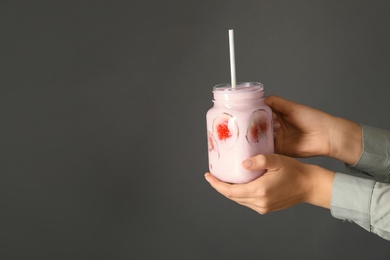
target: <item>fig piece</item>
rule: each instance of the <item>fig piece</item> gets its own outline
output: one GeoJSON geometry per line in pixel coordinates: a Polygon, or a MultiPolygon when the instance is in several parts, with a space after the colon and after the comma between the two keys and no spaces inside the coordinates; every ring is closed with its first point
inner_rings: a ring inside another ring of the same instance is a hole
{"type": "Polygon", "coordinates": [[[239,132],[237,123],[234,117],[233,116],[226,113],[223,113],[214,119],[213,124],[213,132],[214,134],[220,142],[224,143],[225,142],[229,142],[233,144],[237,139],[238,135],[239,132]]]}
{"type": "Polygon", "coordinates": [[[269,126],[267,113],[265,110],[261,109],[253,112],[250,118],[250,119],[247,130],[246,138],[249,143],[259,143],[261,138],[266,135],[269,126]]]}
{"type": "Polygon", "coordinates": [[[218,155],[219,158],[219,152],[218,145],[215,139],[213,134],[209,131],[207,131],[208,145],[208,150],[211,154],[211,152],[216,152],[218,155]]]}

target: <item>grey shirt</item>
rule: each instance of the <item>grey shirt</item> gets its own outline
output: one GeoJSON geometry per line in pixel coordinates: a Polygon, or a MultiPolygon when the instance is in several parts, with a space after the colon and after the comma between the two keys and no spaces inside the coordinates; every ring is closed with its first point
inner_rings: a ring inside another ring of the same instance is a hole
{"type": "Polygon", "coordinates": [[[357,163],[351,166],[347,165],[346,168],[348,174],[336,173],[332,189],[331,208],[331,214],[336,218],[356,223],[368,231],[374,233],[387,240],[390,240],[390,131],[362,125],[363,141],[363,151],[357,163]]]}

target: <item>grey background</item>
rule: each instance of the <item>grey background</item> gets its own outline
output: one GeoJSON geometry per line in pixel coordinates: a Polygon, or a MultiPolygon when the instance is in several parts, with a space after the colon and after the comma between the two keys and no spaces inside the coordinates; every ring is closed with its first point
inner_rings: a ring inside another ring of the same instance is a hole
{"type": "MultiPolygon", "coordinates": [[[[237,77],[241,81],[259,81],[265,84],[267,94],[277,95],[363,123],[389,129],[390,57],[390,5],[388,1],[178,1],[0,1],[0,259],[327,259],[390,259],[390,243],[353,224],[334,219],[327,210],[308,205],[302,205],[263,216],[226,199],[213,190],[202,177],[207,168],[207,153],[205,129],[205,113],[211,106],[211,89],[213,85],[229,81],[228,29],[235,28],[237,77]]],[[[323,157],[305,160],[336,171],[343,171],[343,164],[323,157]]]]}

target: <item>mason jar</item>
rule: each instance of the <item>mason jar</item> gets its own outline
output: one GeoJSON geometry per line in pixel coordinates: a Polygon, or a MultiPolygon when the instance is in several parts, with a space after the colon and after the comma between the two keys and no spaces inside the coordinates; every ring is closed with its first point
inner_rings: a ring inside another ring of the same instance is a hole
{"type": "Polygon", "coordinates": [[[238,83],[234,89],[228,84],[221,84],[213,87],[213,107],[209,109],[206,116],[207,128],[209,169],[210,173],[220,180],[229,183],[247,183],[259,177],[266,172],[264,170],[254,171],[244,169],[241,164],[245,159],[260,154],[269,154],[274,153],[273,131],[272,120],[272,111],[264,102],[264,89],[263,84],[256,82],[245,82],[238,83]]]}

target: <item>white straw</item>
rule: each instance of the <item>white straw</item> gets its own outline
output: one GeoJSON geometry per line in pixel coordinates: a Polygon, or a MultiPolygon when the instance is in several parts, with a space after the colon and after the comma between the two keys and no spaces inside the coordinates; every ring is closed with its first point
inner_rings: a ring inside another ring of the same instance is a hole
{"type": "Polygon", "coordinates": [[[230,29],[229,32],[229,40],[230,58],[231,76],[231,84],[232,88],[235,88],[236,86],[236,77],[235,60],[234,42],[234,34],[233,29],[230,29]]]}

